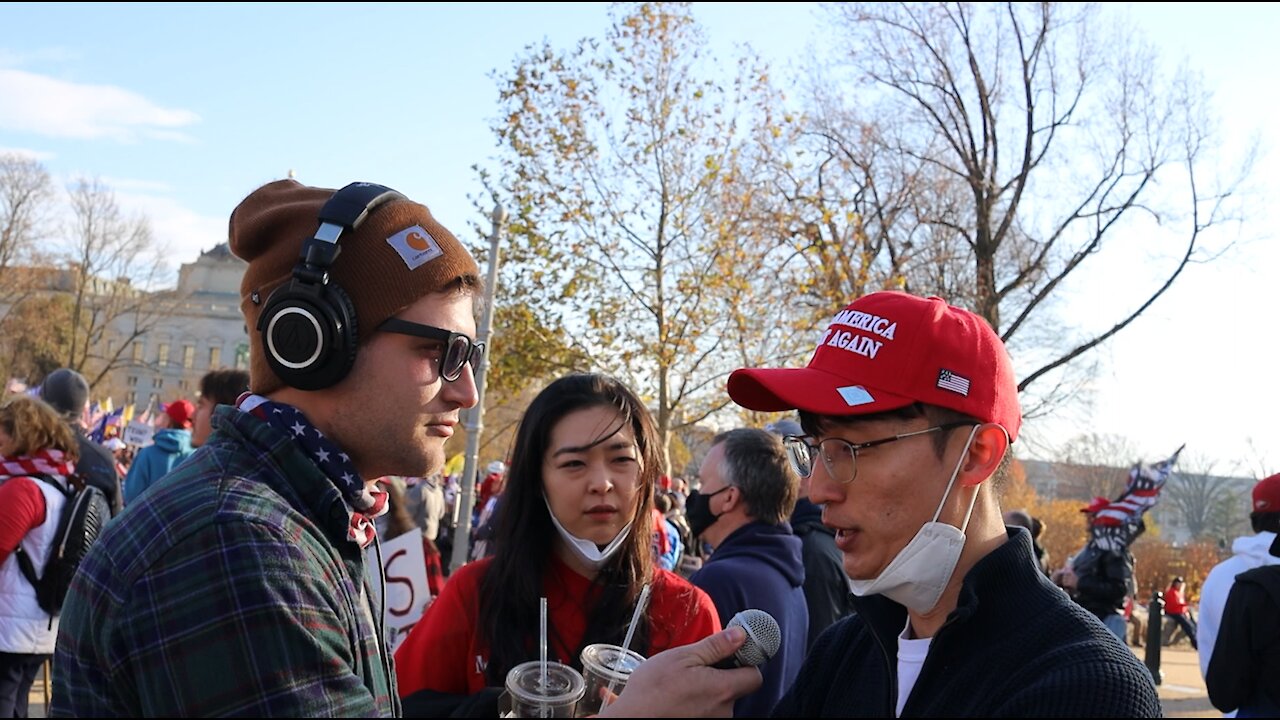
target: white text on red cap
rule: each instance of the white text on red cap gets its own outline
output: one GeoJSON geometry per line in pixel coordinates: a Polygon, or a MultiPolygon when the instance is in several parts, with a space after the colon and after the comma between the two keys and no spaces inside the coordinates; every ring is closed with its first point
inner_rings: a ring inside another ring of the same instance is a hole
{"type": "Polygon", "coordinates": [[[893,340],[897,327],[897,323],[888,319],[868,313],[846,309],[839,312],[833,319],[830,326],[825,332],[819,342],[819,347],[826,345],[843,349],[874,359],[884,343],[864,336],[859,336],[847,331],[838,331],[835,326],[845,326],[873,333],[888,340],[893,340]]]}

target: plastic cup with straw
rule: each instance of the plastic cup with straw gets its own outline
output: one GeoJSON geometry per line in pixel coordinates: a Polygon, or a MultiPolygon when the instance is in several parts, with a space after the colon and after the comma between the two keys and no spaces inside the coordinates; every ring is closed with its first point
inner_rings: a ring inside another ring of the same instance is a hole
{"type": "Polygon", "coordinates": [[[547,608],[547,597],[540,597],[540,687],[545,694],[547,686],[547,657],[548,653],[547,608]]]}
{"type": "MultiPolygon", "coordinates": [[[[629,649],[636,629],[640,619],[647,607],[651,586],[647,583],[642,589],[622,646],[624,651],[629,649]]],[[[613,670],[619,673],[623,671],[625,652],[618,654],[613,670]]],[[[611,679],[607,687],[608,694],[612,695],[616,681],[611,679]]]]}
{"type": "Polygon", "coordinates": [[[503,717],[573,717],[586,689],[582,674],[573,667],[549,659],[547,600],[542,598],[540,604],[539,657],[515,666],[507,673],[504,696],[506,704],[500,698],[500,709],[503,717]]]}

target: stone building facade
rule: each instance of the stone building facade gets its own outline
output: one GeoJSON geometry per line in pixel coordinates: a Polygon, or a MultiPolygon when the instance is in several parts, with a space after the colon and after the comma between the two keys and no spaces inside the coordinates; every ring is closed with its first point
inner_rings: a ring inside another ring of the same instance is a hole
{"type": "Polygon", "coordinates": [[[135,404],[139,413],[149,404],[167,403],[180,397],[195,401],[200,379],[209,370],[227,367],[248,368],[248,337],[239,308],[239,287],[246,263],[231,254],[227,245],[223,243],[201,254],[196,261],[181,266],[175,294],[178,298],[172,312],[163,317],[146,333],[132,342],[124,354],[124,361],[109,374],[94,395],[111,396],[116,403],[135,404]]]}

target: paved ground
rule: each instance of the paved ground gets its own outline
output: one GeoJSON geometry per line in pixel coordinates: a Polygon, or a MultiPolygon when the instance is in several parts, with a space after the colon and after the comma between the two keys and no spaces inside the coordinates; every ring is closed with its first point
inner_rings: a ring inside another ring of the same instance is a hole
{"type": "MultiPolygon", "coordinates": [[[[1157,687],[1165,718],[1209,717],[1218,719],[1223,715],[1210,704],[1205,686],[1199,670],[1198,657],[1195,651],[1185,644],[1175,647],[1163,647],[1161,657],[1162,683],[1157,687]]],[[[45,718],[45,686],[42,676],[37,678],[30,696],[30,718],[45,718]]],[[[1145,650],[1141,648],[1132,648],[1140,662],[1145,662],[1145,650]]]]}
{"type": "Polygon", "coordinates": [[[47,690],[46,686],[44,669],[48,668],[47,662],[45,668],[39,673],[34,682],[29,695],[29,718],[47,718],[46,707],[47,690]]]}
{"type": "MultiPolygon", "coordinates": [[[[1222,714],[1209,701],[1199,666],[1198,655],[1188,644],[1162,648],[1160,665],[1164,680],[1157,687],[1165,718],[1203,717],[1221,718],[1222,714]]],[[[1133,648],[1139,660],[1145,663],[1145,649],[1133,648]]]]}

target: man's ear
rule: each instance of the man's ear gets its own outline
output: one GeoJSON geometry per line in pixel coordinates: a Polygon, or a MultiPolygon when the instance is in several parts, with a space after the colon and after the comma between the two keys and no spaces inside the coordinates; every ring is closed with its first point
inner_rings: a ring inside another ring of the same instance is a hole
{"type": "Polygon", "coordinates": [[[969,446],[967,456],[958,479],[962,486],[976,486],[990,478],[995,474],[1010,446],[1008,435],[1002,426],[992,423],[985,423],[978,426],[974,432],[973,439],[969,446]]]}
{"type": "Polygon", "coordinates": [[[735,485],[728,485],[732,489],[724,493],[725,497],[722,507],[722,512],[726,513],[731,512],[737,508],[741,507],[745,510],[747,509],[742,494],[741,488],[735,485]]]}

